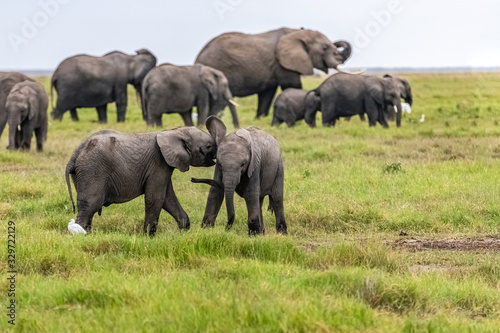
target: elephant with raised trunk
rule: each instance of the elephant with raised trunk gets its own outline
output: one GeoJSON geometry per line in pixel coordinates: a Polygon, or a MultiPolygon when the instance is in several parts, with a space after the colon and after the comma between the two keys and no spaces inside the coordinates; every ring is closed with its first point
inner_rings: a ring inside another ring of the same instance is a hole
{"type": "Polygon", "coordinates": [[[37,144],[37,152],[43,151],[43,142],[46,141],[48,124],[47,116],[48,98],[44,88],[38,83],[30,80],[18,83],[13,87],[8,96],[6,102],[5,107],[8,119],[9,129],[9,143],[8,150],[14,150],[19,149],[26,150],[30,150],[33,133],[35,133],[37,144]]]}
{"type": "Polygon", "coordinates": [[[189,166],[206,167],[214,165],[216,150],[215,140],[208,134],[195,127],[184,127],[168,131],[139,134],[127,134],[112,130],[105,130],[93,134],[78,147],[67,164],[65,176],[70,197],[74,205],[69,177],[71,175],[77,194],[78,215],[75,221],[88,231],[91,231],[92,220],[95,213],[101,214],[102,208],[115,203],[124,203],[144,194],[145,208],[144,233],[155,234],[160,213],[163,208],[174,217],[180,229],[190,229],[189,218],[177,199],[172,184],[171,177],[175,168],[183,172],[189,171],[189,166]]]}
{"type": "Polygon", "coordinates": [[[34,80],[27,76],[21,73],[17,72],[0,72],[0,138],[2,134],[5,127],[7,123],[7,114],[5,110],[5,105],[7,97],[14,86],[18,83],[25,81],[30,81],[34,82],[34,80]]]}
{"type": "Polygon", "coordinates": [[[351,45],[343,40],[333,43],[321,32],[305,29],[281,28],[258,34],[248,34],[233,32],[223,34],[211,40],[199,53],[196,62],[218,69],[226,75],[233,96],[242,97],[258,93],[258,101],[257,118],[268,115],[272,101],[278,86],[283,90],[290,88],[302,88],[300,76],[313,74],[314,67],[327,73],[329,68],[334,68],[340,71],[338,66],[346,61],[351,53],[351,45]]]}
{"type": "Polygon", "coordinates": [[[378,121],[383,127],[388,128],[387,117],[388,119],[387,111],[390,107],[397,116],[396,122],[399,128],[401,121],[401,113],[402,109],[400,95],[400,91],[391,78],[386,77],[382,78],[374,76],[362,75],[354,75],[339,73],[333,75],[326,80],[317,88],[310,91],[307,95],[304,103],[305,111],[305,121],[311,127],[316,127],[316,113],[319,104],[321,106],[323,126],[335,126],[336,120],[340,117],[349,117],[366,113],[369,120],[369,126],[375,126],[378,121]]]}
{"type": "Polygon", "coordinates": [[[156,66],[156,58],[149,50],[141,49],[136,51],[136,55],[130,55],[117,51],[110,52],[100,57],[82,54],[70,57],[62,61],[54,72],[51,81],[51,96],[53,87],[58,94],[56,106],[52,113],[52,117],[57,120],[62,120],[63,114],[70,109],[72,119],[78,122],[77,108],[88,107],[96,107],[99,123],[107,123],[107,103],[116,102],[117,116],[117,122],[124,122],[125,118],[128,100],[127,91],[127,84],[132,84],[140,97],[143,79],[150,70],[156,66]]]}
{"type": "Polygon", "coordinates": [[[196,106],[198,115],[198,125],[203,126],[208,116],[217,114],[229,106],[233,119],[234,127],[239,128],[238,119],[232,94],[229,88],[227,79],[221,71],[203,65],[183,66],[177,66],[170,64],[162,64],[150,71],[143,80],[142,97],[143,118],[150,125],[162,126],[162,113],[179,113],[183,119],[186,126],[193,126],[192,115],[192,108],[196,106]]]}
{"type": "Polygon", "coordinates": [[[228,219],[226,230],[230,229],[235,219],[234,202],[234,192],[244,198],[247,206],[249,235],[264,234],[265,232],[263,221],[262,207],[265,196],[269,196],[270,209],[274,211],[276,218],[276,231],[286,235],[287,229],[284,213],[283,202],[284,170],[279,145],[275,138],[265,132],[255,128],[241,129],[226,136],[226,128],[223,122],[216,117],[212,116],[207,119],[206,127],[215,139],[217,146],[217,161],[213,179],[192,179],[192,181],[206,183],[211,185],[203,220],[202,227],[213,227],[224,197],[225,196],[228,219]]]}

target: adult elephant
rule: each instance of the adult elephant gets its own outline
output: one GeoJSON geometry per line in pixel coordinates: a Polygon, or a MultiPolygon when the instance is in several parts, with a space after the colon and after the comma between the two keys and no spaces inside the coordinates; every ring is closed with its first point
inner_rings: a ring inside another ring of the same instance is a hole
{"type": "Polygon", "coordinates": [[[348,42],[340,41],[333,43],[324,35],[317,31],[302,29],[282,28],[259,34],[247,34],[235,32],[226,33],[212,39],[200,52],[195,63],[207,65],[222,71],[226,75],[233,96],[242,97],[258,93],[258,101],[257,118],[268,115],[272,101],[278,86],[283,90],[290,88],[302,88],[300,75],[312,75],[314,67],[327,73],[329,68],[336,68],[339,72],[338,66],[346,61],[351,53],[351,46],[348,42]]]}
{"type": "Polygon", "coordinates": [[[162,126],[162,113],[179,113],[182,117],[186,126],[193,126],[192,115],[192,108],[196,105],[198,114],[198,126],[203,126],[209,115],[216,115],[228,105],[232,115],[234,126],[238,129],[239,125],[233,97],[229,88],[227,79],[224,74],[220,71],[204,65],[178,66],[166,63],[152,69],[144,78],[142,90],[142,101],[143,117],[149,125],[162,126]]]}
{"type": "Polygon", "coordinates": [[[62,120],[63,115],[67,110],[71,110],[71,116],[74,121],[78,121],[76,109],[83,107],[95,107],[97,111],[99,122],[107,123],[107,103],[116,102],[118,122],[124,122],[128,100],[127,93],[127,84],[132,84],[140,96],[142,82],[147,73],[156,66],[156,57],[147,49],[136,50],[136,55],[130,55],[117,51],[111,52],[99,57],[82,54],[70,57],[62,61],[54,72],[51,82],[51,96],[53,87],[56,91],[58,96],[56,106],[52,113],[52,117],[57,120],[62,120]]]}
{"type": "Polygon", "coordinates": [[[335,126],[336,120],[340,117],[349,117],[366,113],[369,120],[369,126],[375,126],[378,121],[384,128],[388,128],[386,109],[392,108],[398,119],[398,127],[400,126],[401,114],[402,109],[399,89],[394,83],[392,79],[387,77],[382,78],[374,76],[362,75],[351,75],[342,73],[338,73],[333,75],[326,80],[317,88],[310,91],[307,95],[304,103],[305,107],[305,115],[304,119],[309,126],[315,127],[316,118],[315,116],[319,105],[321,106],[323,126],[335,126]]]}
{"type": "Polygon", "coordinates": [[[34,80],[27,76],[21,73],[17,72],[0,72],[0,138],[2,134],[7,122],[7,114],[5,108],[6,100],[12,88],[18,83],[25,81],[29,81],[34,82],[34,80]]]}

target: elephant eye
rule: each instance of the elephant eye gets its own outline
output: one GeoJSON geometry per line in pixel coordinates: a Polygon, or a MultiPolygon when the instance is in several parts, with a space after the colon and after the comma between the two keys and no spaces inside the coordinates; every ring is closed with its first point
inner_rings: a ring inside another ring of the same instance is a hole
{"type": "Polygon", "coordinates": [[[325,50],[326,51],[329,47],[329,45],[325,44],[323,46],[323,50],[325,50]]]}
{"type": "Polygon", "coordinates": [[[212,150],[212,145],[208,144],[206,148],[210,150],[211,148],[212,150]]]}

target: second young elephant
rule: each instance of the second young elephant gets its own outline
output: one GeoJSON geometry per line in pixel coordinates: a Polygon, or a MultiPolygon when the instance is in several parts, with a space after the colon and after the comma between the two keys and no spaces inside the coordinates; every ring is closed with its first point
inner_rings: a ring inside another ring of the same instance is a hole
{"type": "MultiPolygon", "coordinates": [[[[284,122],[290,127],[293,127],[297,121],[304,119],[305,110],[304,105],[305,98],[308,92],[308,90],[289,88],[279,94],[274,103],[272,124],[270,126],[279,125],[284,122]]],[[[316,111],[321,111],[321,103],[317,103],[316,111]]]]}
{"type": "Polygon", "coordinates": [[[143,101],[143,118],[150,125],[162,126],[162,113],[179,113],[183,119],[186,126],[193,126],[192,115],[192,108],[196,106],[198,114],[198,125],[204,125],[208,115],[216,115],[229,105],[235,128],[239,127],[238,119],[233,99],[226,76],[220,71],[204,65],[178,66],[166,63],[159,66],[150,71],[144,80],[142,89],[143,101]]]}
{"type": "Polygon", "coordinates": [[[211,185],[203,220],[202,227],[213,226],[225,196],[228,219],[226,230],[230,229],[235,219],[234,202],[234,192],[244,198],[247,206],[249,235],[264,234],[265,230],[263,222],[262,207],[265,196],[269,196],[270,208],[274,211],[276,218],[276,231],[286,235],[287,229],[284,213],[283,202],[284,171],[279,144],[271,135],[263,131],[253,128],[239,130],[226,136],[226,128],[223,122],[216,117],[212,116],[207,119],[206,125],[217,144],[217,160],[213,180],[207,179],[192,179],[193,182],[203,182],[211,185]]]}
{"type": "Polygon", "coordinates": [[[30,150],[33,133],[35,133],[37,144],[37,151],[41,152],[43,149],[43,143],[47,137],[47,132],[48,122],[47,118],[48,98],[44,88],[38,83],[30,80],[21,82],[14,85],[7,98],[5,107],[9,126],[9,150],[15,150],[20,148],[26,150],[30,150]]]}
{"type": "Polygon", "coordinates": [[[216,150],[214,138],[196,127],[184,127],[172,130],[153,133],[137,134],[127,134],[112,130],[106,130],[95,133],[81,143],[72,156],[66,167],[66,180],[70,197],[73,203],[70,181],[70,175],[76,188],[78,213],[76,222],[90,232],[93,216],[97,211],[100,216],[103,205],[106,207],[114,203],[124,203],[144,194],[145,206],[144,232],[151,236],[155,234],[160,213],[163,208],[174,217],[180,229],[190,229],[189,218],[177,199],[172,184],[171,178],[174,168],[186,173],[190,166],[213,166],[216,150]]]}
{"type": "Polygon", "coordinates": [[[335,126],[336,120],[340,117],[349,117],[366,113],[369,120],[369,126],[375,126],[378,121],[383,127],[388,128],[386,109],[392,108],[397,116],[397,121],[398,127],[400,126],[401,114],[402,109],[399,90],[391,78],[382,78],[374,76],[364,75],[351,75],[342,73],[338,73],[333,75],[326,80],[317,88],[310,91],[307,95],[304,103],[305,107],[305,120],[308,125],[312,127],[316,127],[316,112],[318,103],[321,103],[322,119],[323,126],[335,126]]]}

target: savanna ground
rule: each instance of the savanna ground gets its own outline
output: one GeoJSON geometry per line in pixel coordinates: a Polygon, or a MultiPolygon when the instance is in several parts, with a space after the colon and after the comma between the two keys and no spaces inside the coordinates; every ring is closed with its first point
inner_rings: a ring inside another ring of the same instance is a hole
{"type": "MultiPolygon", "coordinates": [[[[266,236],[248,238],[244,200],[236,199],[236,220],[232,230],[225,232],[226,213],[223,204],[215,229],[200,229],[209,187],[190,183],[190,177],[211,178],[214,168],[192,168],[187,173],[174,172],[173,182],[178,198],[191,219],[191,231],[181,233],[172,217],[162,211],[156,237],[151,239],[141,234],[144,209],[143,198],[103,209],[103,215],[94,217],[92,236],[70,236],[66,225],[74,216],[64,180],[64,167],[78,144],[91,133],[108,127],[127,132],[153,131],[144,122],[131,90],[126,123],[117,124],[114,105],[110,105],[109,124],[98,124],[95,110],[79,110],[81,122],[72,122],[67,113],[62,122],[51,121],[44,153],[6,152],[7,132],[0,139],[0,215],[3,244],[0,254],[0,272],[7,272],[7,220],[16,221],[17,313],[15,330],[25,332],[135,332],[139,331],[206,332],[254,331],[259,332],[496,332],[500,331],[500,84],[500,73],[478,74],[422,74],[400,75],[411,82],[415,103],[411,114],[404,114],[402,128],[371,128],[357,118],[338,122],[337,127],[309,129],[302,121],[294,128],[270,128],[271,117],[255,120],[256,97],[238,98],[241,126],[254,125],[273,134],[280,142],[285,165],[285,207],[289,236],[276,235],[272,213],[264,211],[266,236]],[[426,122],[418,122],[424,113],[426,122]]],[[[3,273],[0,281],[1,329],[7,330],[7,273],[3,273]]],[[[164,115],[164,124],[167,129],[183,125],[179,115],[164,115]]],[[[305,88],[315,88],[322,79],[304,78],[305,88]]],[[[223,118],[231,131],[230,115],[227,109],[223,118]]],[[[48,90],[48,78],[38,78],[48,90]]]]}

